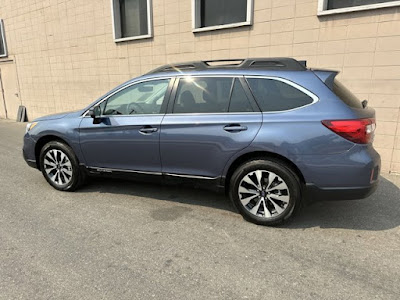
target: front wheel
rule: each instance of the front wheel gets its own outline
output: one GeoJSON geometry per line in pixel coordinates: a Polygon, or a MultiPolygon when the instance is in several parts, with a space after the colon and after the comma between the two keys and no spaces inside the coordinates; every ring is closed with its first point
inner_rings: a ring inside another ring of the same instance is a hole
{"type": "Polygon", "coordinates": [[[234,173],[231,179],[229,192],[230,198],[235,206],[244,218],[253,223],[261,225],[275,225],[280,224],[289,219],[298,207],[301,200],[301,189],[299,180],[296,174],[285,165],[277,161],[267,160],[254,160],[241,165],[234,173]]]}
{"type": "Polygon", "coordinates": [[[67,145],[58,141],[51,141],[44,146],[41,150],[40,155],[41,170],[48,183],[58,190],[65,191],[74,191],[84,182],[85,174],[80,170],[78,161],[72,149],[67,145]]]}

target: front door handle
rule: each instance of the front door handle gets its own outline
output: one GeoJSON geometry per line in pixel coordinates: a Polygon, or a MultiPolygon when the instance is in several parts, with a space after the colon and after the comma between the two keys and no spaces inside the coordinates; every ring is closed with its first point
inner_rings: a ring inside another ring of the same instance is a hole
{"type": "Polygon", "coordinates": [[[145,126],[143,127],[138,131],[143,134],[148,134],[153,133],[158,131],[158,128],[153,127],[149,126],[145,126]]]}
{"type": "Polygon", "coordinates": [[[242,126],[239,124],[232,124],[228,125],[225,125],[223,129],[228,132],[239,132],[244,131],[248,129],[247,126],[242,126]]]}

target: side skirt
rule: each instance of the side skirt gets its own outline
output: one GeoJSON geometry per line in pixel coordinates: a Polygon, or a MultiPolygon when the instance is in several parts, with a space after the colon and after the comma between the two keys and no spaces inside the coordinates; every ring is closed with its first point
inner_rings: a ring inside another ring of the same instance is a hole
{"type": "Polygon", "coordinates": [[[216,192],[224,192],[225,190],[224,186],[221,185],[221,177],[209,177],[190,175],[177,174],[153,172],[148,172],[127,170],[103,168],[91,167],[85,167],[86,171],[89,176],[97,177],[101,177],[118,178],[125,180],[132,180],[140,182],[147,182],[171,185],[182,185],[187,187],[191,187],[209,190],[216,192]]]}

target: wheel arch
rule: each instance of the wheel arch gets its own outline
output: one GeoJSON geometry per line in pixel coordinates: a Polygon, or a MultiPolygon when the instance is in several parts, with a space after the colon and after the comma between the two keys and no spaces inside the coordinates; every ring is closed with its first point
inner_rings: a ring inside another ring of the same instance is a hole
{"type": "Polygon", "coordinates": [[[71,148],[72,149],[71,145],[64,139],[58,136],[54,135],[47,135],[40,137],[36,143],[35,148],[35,154],[36,164],[38,169],[41,170],[40,163],[40,152],[44,145],[45,145],[49,142],[54,141],[58,141],[65,144],[71,148]]]}
{"type": "Polygon", "coordinates": [[[229,189],[230,180],[233,174],[238,167],[243,164],[249,161],[259,159],[272,159],[280,162],[284,164],[290,168],[299,178],[302,185],[305,185],[305,179],[302,173],[298,167],[292,161],[285,157],[279,154],[271,152],[265,151],[256,151],[252,152],[246,153],[238,157],[231,163],[225,176],[223,180],[224,180],[225,192],[229,189]]]}

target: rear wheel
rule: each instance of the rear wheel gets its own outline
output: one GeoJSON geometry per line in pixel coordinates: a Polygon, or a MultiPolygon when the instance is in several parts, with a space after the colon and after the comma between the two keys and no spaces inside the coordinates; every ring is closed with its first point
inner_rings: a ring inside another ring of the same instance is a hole
{"type": "Polygon", "coordinates": [[[301,200],[301,189],[298,177],[291,169],[279,161],[265,160],[254,160],[241,165],[234,173],[231,179],[229,194],[232,201],[236,207],[245,219],[253,223],[263,225],[275,225],[280,224],[292,217],[295,211],[299,207],[301,200]]]}
{"type": "Polygon", "coordinates": [[[58,141],[51,141],[44,146],[41,151],[40,156],[41,169],[44,176],[48,183],[58,190],[65,191],[74,191],[84,182],[85,174],[80,170],[78,161],[72,149],[67,145],[58,141]]]}

